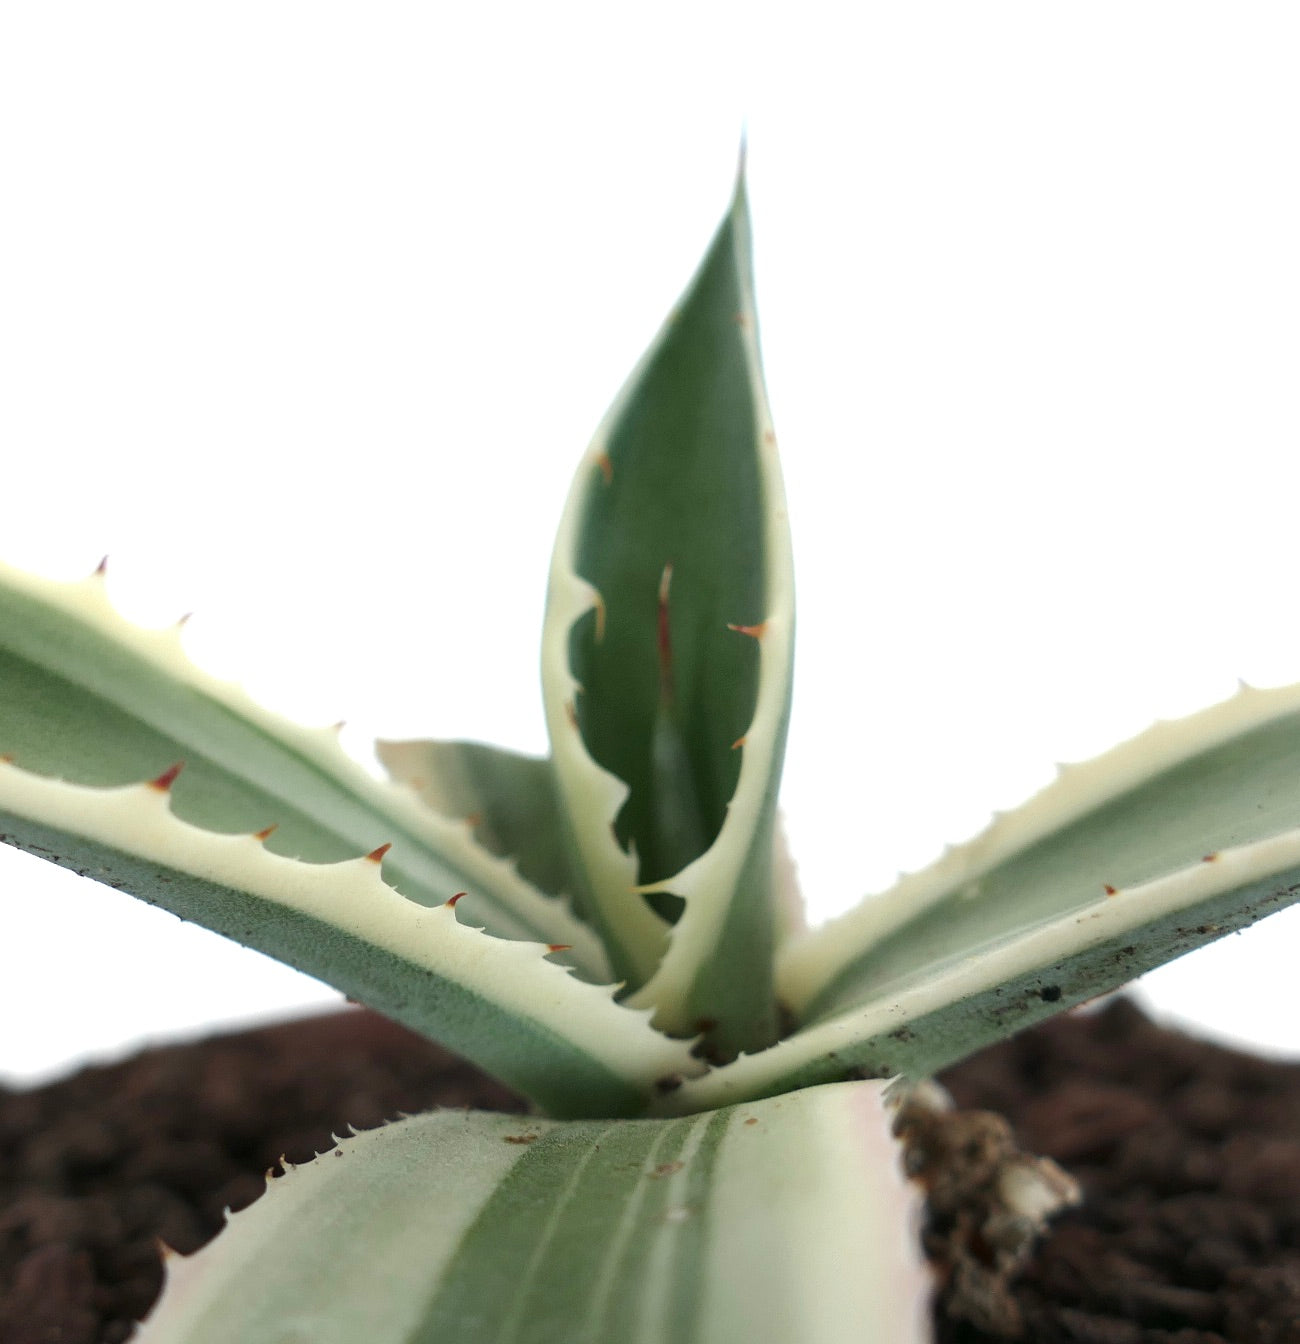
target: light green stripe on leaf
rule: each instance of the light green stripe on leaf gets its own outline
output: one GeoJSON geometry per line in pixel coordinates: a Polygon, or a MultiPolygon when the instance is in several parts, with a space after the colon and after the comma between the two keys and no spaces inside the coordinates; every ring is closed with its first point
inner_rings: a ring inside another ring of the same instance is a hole
{"type": "Polygon", "coordinates": [[[507,864],[474,843],[466,826],[431,814],[407,789],[374,780],[342,751],[332,730],[307,730],[259,707],[239,689],[197,670],[182,650],[179,630],[144,630],[125,621],[110,604],[100,573],[78,583],[59,583],[0,568],[0,754],[35,772],[93,786],[124,785],[157,776],[181,760],[186,765],[173,790],[176,814],[206,829],[234,833],[276,828],[267,844],[278,853],[315,862],[336,862],[390,842],[389,879],[410,899],[432,906],[466,890],[466,914],[498,935],[570,945],[569,961],[589,980],[608,980],[609,966],[597,938],[559,902],[544,897],[507,864]]]}
{"type": "Polygon", "coordinates": [[[184,822],[171,813],[168,795],[150,784],[98,790],[65,784],[0,763],[0,839],[133,894],[319,977],[351,996],[458,1051],[555,1114],[619,1115],[643,1112],[661,1079],[700,1070],[684,1045],[657,1034],[642,1015],[613,1002],[614,988],[587,984],[546,959],[547,946],[494,938],[459,922],[452,906],[418,906],[387,885],[373,856],[326,864],[307,864],[269,852],[256,836],[215,834],[184,822]]]}
{"type": "Polygon", "coordinates": [[[162,1303],[141,1334],[141,1344],[279,1344],[291,1328],[315,1344],[434,1344],[791,1344],[920,1344],[928,1338],[928,1280],[915,1238],[915,1197],[906,1187],[880,1084],[864,1083],[829,1088],[683,1120],[558,1124],[515,1117],[437,1113],[344,1140],[337,1151],[283,1176],[210,1247],[185,1261],[172,1261],[162,1303]],[[328,1267],[342,1260],[337,1294],[328,1267]]]}

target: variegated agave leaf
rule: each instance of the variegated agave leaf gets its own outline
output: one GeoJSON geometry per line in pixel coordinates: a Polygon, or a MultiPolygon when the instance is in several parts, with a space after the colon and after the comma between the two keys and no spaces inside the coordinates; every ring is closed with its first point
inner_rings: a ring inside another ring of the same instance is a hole
{"type": "Polygon", "coordinates": [[[137,1337],[140,1344],[279,1344],[288,1337],[320,1344],[412,1344],[439,1341],[689,1344],[790,1344],[859,1344],[867,1321],[874,1344],[924,1344],[929,1286],[915,1235],[916,1197],[903,1180],[879,1084],[812,1089],[797,1096],[671,1121],[570,1122],[457,1112],[434,1113],[340,1141],[336,1149],[271,1181],[267,1195],[233,1219],[216,1242],[189,1259],[170,1258],[163,1302],[137,1337]]]}
{"type": "Polygon", "coordinates": [[[689,1084],[668,1106],[714,1105],[844,1076],[846,1068],[877,1076],[925,1076],[1029,1024],[1109,989],[1300,900],[1300,687],[1261,691],[1243,686],[1234,698],[1188,719],[1162,723],[1095,761],[1064,768],[1057,781],[1023,807],[1000,816],[984,833],[837,920],[786,945],[778,977],[786,1001],[805,1025],[777,1047],[689,1084]]]}
{"type": "Polygon", "coordinates": [[[789,707],[794,625],[792,574],[786,507],[760,369],[752,285],[748,213],[743,180],[697,276],[602,424],[575,481],[554,552],[543,641],[543,684],[556,773],[595,922],[638,1005],[655,1007],[657,1024],[680,1035],[702,1034],[711,1053],[725,1056],[775,1040],[778,1018],[771,976],[774,819],[789,707]]]}

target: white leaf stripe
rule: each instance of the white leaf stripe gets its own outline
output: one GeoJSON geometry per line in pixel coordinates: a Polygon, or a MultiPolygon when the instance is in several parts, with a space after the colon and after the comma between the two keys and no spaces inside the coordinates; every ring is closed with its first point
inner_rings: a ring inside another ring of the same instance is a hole
{"type": "Polygon", "coordinates": [[[131,892],[295,965],[456,1049],[556,1113],[628,1114],[643,1108],[658,1079],[700,1071],[685,1045],[658,1035],[643,1015],[613,1002],[614,988],[589,985],[546,959],[547,946],[494,938],[458,922],[453,908],[418,906],[384,883],[379,864],[366,857],[333,864],[307,864],[271,853],[253,836],[218,835],[190,825],[172,815],[167,795],[150,785],[91,790],[30,774],[0,762],[0,831],[8,841],[131,892]]]}
{"type": "Polygon", "coordinates": [[[905,1185],[880,1084],[858,1082],[685,1120],[562,1124],[491,1115],[436,1113],[342,1141],[339,1150],[272,1182],[268,1196],[233,1218],[225,1235],[190,1260],[170,1263],[164,1300],[141,1334],[141,1344],[273,1344],[290,1322],[317,1344],[428,1344],[449,1340],[464,1344],[750,1344],[920,1344],[928,1338],[928,1281],[913,1231],[918,1199],[905,1185]],[[376,1304],[376,1325],[357,1331],[367,1301],[381,1297],[419,1305],[414,1317],[390,1324],[391,1306],[376,1304]],[[383,1192],[401,1172],[397,1223],[361,1183],[364,1174],[383,1192]],[[324,1266],[345,1259],[341,1289],[350,1299],[339,1311],[324,1266]],[[312,1239],[287,1237],[282,1229],[310,1219],[312,1239]]]}
{"type": "MultiPolygon", "coordinates": [[[[664,951],[668,926],[636,892],[637,859],[618,844],[613,824],[628,796],[629,786],[598,764],[587,751],[576,720],[576,699],[581,689],[569,666],[569,635],[577,622],[599,607],[600,598],[591,585],[574,573],[570,565],[581,514],[579,492],[575,486],[561,520],[551,565],[542,640],[542,675],[545,713],[556,777],[578,864],[584,873],[591,902],[591,917],[599,926],[614,963],[641,984],[652,975],[664,951]]],[[[599,452],[592,452],[581,470],[599,476],[599,452]]],[[[617,416],[621,403],[616,403],[608,418],[617,416]]]]}

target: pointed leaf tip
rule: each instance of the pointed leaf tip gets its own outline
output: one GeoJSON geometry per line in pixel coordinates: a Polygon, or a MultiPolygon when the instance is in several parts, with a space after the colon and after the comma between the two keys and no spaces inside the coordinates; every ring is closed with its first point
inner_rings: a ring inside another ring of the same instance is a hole
{"type": "Polygon", "coordinates": [[[786,510],[760,368],[742,154],[733,199],[693,279],[598,429],[569,497],[552,561],[543,656],[543,682],[556,771],[573,825],[570,838],[584,870],[586,902],[610,949],[614,972],[651,1006],[688,1024],[701,1010],[736,1023],[746,1045],[764,1045],[773,1038],[775,1017],[770,970],[770,835],[787,713],[793,606],[786,510]],[[627,900],[628,889],[681,874],[691,891],[670,891],[686,904],[627,900]],[[752,963],[754,973],[714,954],[723,939],[752,963]],[[607,605],[603,632],[591,616],[593,590],[607,605]],[[764,642],[759,648],[729,636],[732,627],[764,642]],[[729,745],[748,731],[750,748],[743,757],[729,745]]]}
{"type": "Polygon", "coordinates": [[[571,950],[572,945],[562,944],[547,944],[547,955],[571,950]]]}
{"type": "Polygon", "coordinates": [[[452,896],[444,903],[446,907],[453,908],[457,905],[460,900],[468,894],[464,891],[456,893],[452,896]]]}
{"type": "Polygon", "coordinates": [[[748,625],[729,623],[727,628],[732,631],[743,634],[756,639],[761,639],[766,631],[766,621],[753,625],[748,625]]]}
{"type": "Polygon", "coordinates": [[[264,843],[278,828],[278,824],[272,824],[254,833],[254,838],[264,843]]]}
{"type": "Polygon", "coordinates": [[[149,782],[150,786],[160,792],[168,792],[183,768],[185,761],[179,761],[154,779],[149,782]]]}
{"type": "Polygon", "coordinates": [[[387,842],[377,847],[365,856],[367,860],[376,864],[381,863],[384,857],[392,847],[392,842],[387,842]]]}

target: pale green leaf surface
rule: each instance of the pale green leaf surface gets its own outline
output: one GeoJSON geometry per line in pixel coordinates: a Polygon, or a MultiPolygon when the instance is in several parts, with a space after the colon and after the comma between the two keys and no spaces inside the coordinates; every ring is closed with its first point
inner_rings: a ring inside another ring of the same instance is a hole
{"type": "Polygon", "coordinates": [[[521,875],[544,893],[579,900],[579,882],[566,840],[562,806],[550,761],[474,741],[381,741],[376,744],[377,757],[395,781],[412,789],[427,806],[444,817],[469,822],[476,841],[494,854],[514,860],[521,875]]]}
{"type": "Polygon", "coordinates": [[[393,885],[414,901],[437,905],[459,891],[467,891],[465,912],[498,935],[571,945],[567,958],[587,979],[608,980],[609,966],[597,938],[561,904],[542,895],[509,866],[473,842],[466,826],[433,815],[405,788],[375,780],[341,750],[333,730],[308,730],[261,708],[236,687],[201,672],[185,655],[178,630],[144,630],[122,619],[108,600],[102,575],[63,584],[0,567],[0,752],[33,771],[88,785],[124,785],[157,776],[181,760],[186,766],[173,788],[176,814],[207,829],[235,833],[277,827],[268,844],[276,852],[314,862],[335,862],[391,842],[388,872],[393,885]]]}
{"type": "MultiPolygon", "coordinates": [[[[1108,887],[1126,891],[1200,864],[1207,854],[1251,845],[1300,825],[1300,687],[1261,691],[1244,687],[1235,697],[1187,719],[1162,723],[1093,761],[1063,768],[1057,780],[1023,807],[1001,815],[981,836],[948,852],[939,862],[785,948],[777,974],[783,998],[801,1021],[815,1020],[885,993],[891,985],[1021,937],[1040,926],[1091,912],[1108,887]]],[[[1142,971],[1155,963],[1139,952],[1142,971]]]]}
{"type": "Polygon", "coordinates": [[[748,213],[742,183],[697,275],[603,423],[574,484],[553,557],[543,651],[543,681],[553,756],[598,920],[617,966],[667,1030],[693,1034],[702,1022],[711,1047],[726,1053],[775,1039],[776,1015],[771,983],[773,819],[789,709],[794,619],[792,571],[784,495],[759,360],[752,286],[748,213]],[[650,907],[647,895],[685,902],[671,931],[650,907]]]}
{"type": "Polygon", "coordinates": [[[337,1149],[272,1181],[267,1196],[239,1214],[211,1246],[186,1260],[171,1258],[162,1302],[138,1337],[140,1344],[280,1344],[291,1338],[322,1344],[434,1344],[791,1344],[920,1344],[927,1339],[929,1282],[916,1239],[917,1198],[904,1182],[879,1084],[832,1087],[682,1120],[563,1124],[479,1113],[435,1113],[342,1140],[337,1149]]]}
{"type": "MultiPolygon", "coordinates": [[[[967,924],[961,942],[949,941],[937,919],[902,928],[877,951],[870,985],[842,985],[842,1002],[767,1052],[745,1057],[681,1088],[660,1103],[665,1113],[721,1105],[855,1074],[926,1076],[1047,1016],[1126,983],[1142,973],[1300,900],[1300,828],[1291,828],[1252,842],[1208,850],[1185,868],[1152,879],[1113,886],[1055,916],[1007,929],[990,915],[984,936],[967,924]]],[[[1267,830],[1277,823],[1263,819],[1285,791],[1282,772],[1270,787],[1228,791],[1239,805],[1238,821],[1247,815],[1267,830]]],[[[1267,727],[1263,739],[1250,732],[1233,740],[1241,751],[1228,753],[1239,763],[1266,755],[1267,727]]],[[[1206,780],[1204,757],[1182,760],[1192,779],[1206,780]]],[[[962,932],[959,909],[950,920],[962,932]]]]}
{"type": "Polygon", "coordinates": [[[100,789],[75,786],[0,763],[0,838],[98,881],[119,887],[327,981],[349,995],[458,1051],[556,1115],[621,1115],[642,1112],[662,1079],[700,1071],[685,1045],[659,1035],[641,1014],[614,1003],[614,987],[600,987],[575,979],[568,969],[546,960],[547,946],[495,938],[459,922],[453,907],[417,905],[387,885],[373,856],[315,865],[271,853],[256,836],[216,834],[182,821],[171,812],[169,794],[149,784],[100,789]]]}

